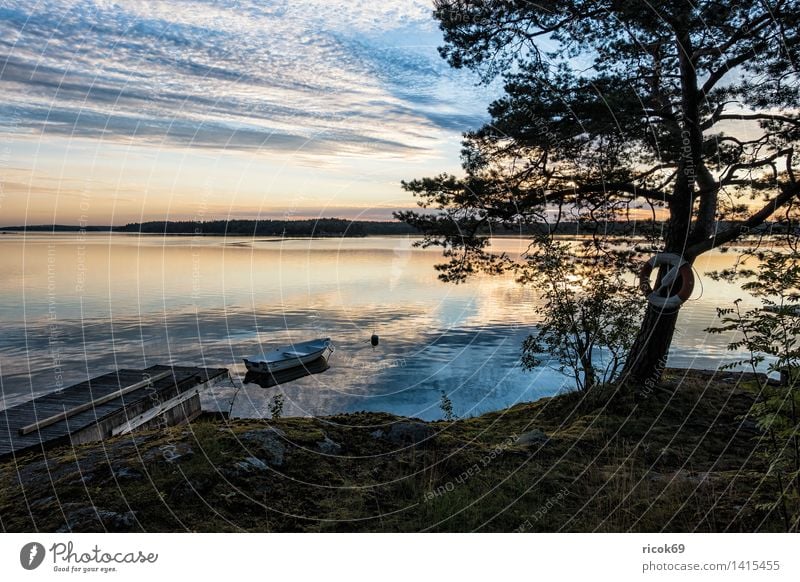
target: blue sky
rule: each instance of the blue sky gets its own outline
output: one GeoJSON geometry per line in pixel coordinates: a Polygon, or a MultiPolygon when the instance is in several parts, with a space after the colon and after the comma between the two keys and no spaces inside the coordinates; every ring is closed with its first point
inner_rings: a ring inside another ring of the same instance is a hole
{"type": "Polygon", "coordinates": [[[435,50],[442,41],[428,1],[406,0],[204,1],[0,0],[0,129],[3,145],[0,155],[0,224],[90,221],[94,224],[121,223],[145,219],[301,216],[360,216],[364,218],[388,218],[392,209],[414,206],[411,198],[399,187],[399,181],[446,171],[457,172],[461,132],[482,124],[494,88],[479,87],[469,72],[451,70],[435,50]]]}

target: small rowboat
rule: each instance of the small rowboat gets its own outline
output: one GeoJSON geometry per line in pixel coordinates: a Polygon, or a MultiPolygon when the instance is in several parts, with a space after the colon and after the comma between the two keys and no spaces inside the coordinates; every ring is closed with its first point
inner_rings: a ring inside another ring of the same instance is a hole
{"type": "Polygon", "coordinates": [[[266,353],[262,356],[254,356],[242,358],[249,371],[264,374],[268,374],[290,369],[308,364],[322,358],[326,361],[334,351],[330,338],[321,338],[277,348],[266,353]]]}

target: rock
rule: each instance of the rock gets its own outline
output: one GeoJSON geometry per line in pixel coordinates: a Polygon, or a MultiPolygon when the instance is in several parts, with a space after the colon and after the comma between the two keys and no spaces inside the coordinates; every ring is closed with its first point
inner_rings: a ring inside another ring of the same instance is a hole
{"type": "Polygon", "coordinates": [[[181,442],[175,443],[167,443],[155,448],[149,450],[142,456],[142,460],[146,463],[158,463],[165,462],[169,464],[176,464],[190,459],[194,456],[194,452],[191,446],[187,443],[181,442]]]}
{"type": "Polygon", "coordinates": [[[397,422],[391,426],[385,437],[391,442],[398,445],[409,444],[416,444],[434,436],[435,432],[433,428],[426,424],[421,422],[397,422]]]}
{"type": "Polygon", "coordinates": [[[370,433],[370,436],[377,439],[379,438],[383,438],[385,436],[385,432],[380,429],[378,429],[370,433]]]}
{"type": "Polygon", "coordinates": [[[63,480],[65,484],[69,486],[78,486],[85,487],[92,484],[95,480],[94,474],[90,473],[76,473],[73,478],[63,480]]]}
{"type": "Polygon", "coordinates": [[[87,451],[79,458],[62,459],[57,452],[48,452],[49,457],[36,460],[17,467],[16,479],[23,485],[34,483],[44,480],[55,482],[65,478],[71,484],[83,485],[92,481],[94,477],[93,473],[99,469],[103,469],[110,477],[110,471],[105,454],[92,451],[87,451]]]}
{"type": "Polygon", "coordinates": [[[66,533],[78,531],[117,531],[130,529],[136,523],[135,514],[131,511],[120,513],[91,506],[78,508],[73,511],[68,511],[65,524],[58,529],[56,533],[66,533]]]}
{"type": "Polygon", "coordinates": [[[114,478],[118,481],[134,481],[139,480],[143,478],[143,474],[138,470],[123,466],[123,467],[112,468],[114,478]]]}
{"type": "Polygon", "coordinates": [[[325,434],[324,440],[316,443],[316,446],[319,451],[320,452],[327,455],[339,455],[343,447],[339,444],[332,440],[325,434]]]}
{"type": "Polygon", "coordinates": [[[548,442],[549,438],[543,431],[536,429],[524,433],[519,436],[516,441],[516,445],[527,446],[531,446],[542,445],[548,442]]]}
{"type": "Polygon", "coordinates": [[[167,447],[162,451],[168,464],[172,464],[177,463],[191,459],[194,455],[194,451],[190,445],[186,443],[177,443],[174,449],[167,447]]]}
{"type": "Polygon", "coordinates": [[[268,468],[267,464],[263,461],[255,457],[250,456],[244,460],[237,463],[237,466],[244,470],[249,471],[254,469],[261,470],[267,470],[268,468]]]}
{"type": "Polygon", "coordinates": [[[264,455],[269,464],[279,467],[284,464],[286,450],[285,441],[286,434],[278,429],[271,428],[262,430],[254,430],[243,433],[239,438],[247,445],[257,447],[264,455]]]}
{"type": "Polygon", "coordinates": [[[39,509],[45,507],[57,501],[54,496],[48,496],[43,498],[31,501],[29,507],[39,509]]]}
{"type": "Polygon", "coordinates": [[[59,464],[55,461],[48,461],[47,459],[31,461],[23,465],[16,466],[16,480],[22,485],[26,484],[36,477],[41,476],[45,476],[51,468],[56,468],[59,464]]]}
{"type": "Polygon", "coordinates": [[[250,456],[244,459],[223,467],[220,470],[224,477],[231,481],[246,481],[255,476],[259,476],[269,469],[269,465],[257,457],[250,456]]]}

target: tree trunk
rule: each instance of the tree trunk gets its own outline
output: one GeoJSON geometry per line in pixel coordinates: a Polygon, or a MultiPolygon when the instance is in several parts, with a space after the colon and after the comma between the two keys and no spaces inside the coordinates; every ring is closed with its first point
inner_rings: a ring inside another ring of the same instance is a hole
{"type": "Polygon", "coordinates": [[[580,355],[580,359],[583,370],[583,390],[587,391],[595,387],[597,381],[591,357],[587,355],[589,351],[585,351],[580,355]]]}
{"type": "MultiPolygon", "coordinates": [[[[685,257],[685,252],[691,236],[694,201],[694,185],[698,178],[698,172],[703,173],[702,158],[703,135],[699,122],[699,98],[696,73],[691,57],[693,51],[690,34],[686,31],[677,37],[682,96],[679,120],[683,145],[678,169],[678,173],[669,208],[670,214],[664,251],[677,254],[693,262],[694,257],[685,257]]],[[[636,339],[631,349],[621,376],[622,381],[630,386],[639,394],[649,394],[660,381],[674,333],[678,314],[677,310],[664,311],[648,303],[647,310],[636,339]]],[[[714,214],[709,206],[713,200],[709,197],[701,199],[702,216],[698,217],[694,229],[700,237],[713,225],[714,214]]],[[[659,271],[656,286],[667,271],[663,266],[659,271]]]]}
{"type": "MultiPolygon", "coordinates": [[[[685,251],[691,238],[694,201],[694,186],[700,176],[702,182],[708,186],[711,178],[702,164],[703,133],[700,124],[700,106],[696,72],[692,58],[694,51],[689,33],[687,28],[678,32],[677,39],[681,85],[681,105],[678,118],[682,147],[677,177],[669,207],[670,213],[664,251],[679,254],[693,263],[694,257],[685,257],[685,251]]],[[[620,379],[640,394],[649,394],[660,381],[674,333],[678,314],[677,310],[664,311],[648,303],[647,310],[636,339],[629,354],[620,379]]],[[[695,235],[701,237],[711,230],[715,218],[716,202],[715,193],[709,193],[701,199],[701,213],[694,226],[695,235]]],[[[657,284],[667,271],[662,267],[658,275],[657,284]]]]}
{"type": "Polygon", "coordinates": [[[649,304],[646,313],[636,339],[631,349],[621,376],[622,380],[634,389],[637,393],[648,395],[660,381],[662,373],[666,365],[669,349],[672,341],[678,314],[677,310],[666,312],[649,304]]]}

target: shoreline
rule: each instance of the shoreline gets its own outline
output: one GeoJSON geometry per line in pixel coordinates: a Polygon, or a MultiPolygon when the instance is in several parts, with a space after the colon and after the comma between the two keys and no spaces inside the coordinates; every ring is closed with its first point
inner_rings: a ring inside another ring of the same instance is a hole
{"type": "MultiPolygon", "coordinates": [[[[82,231],[78,229],[74,230],[5,230],[0,228],[0,235],[44,236],[73,235],[77,237],[107,236],[124,237],[197,238],[223,238],[246,239],[252,242],[281,242],[295,240],[323,240],[342,239],[353,240],[376,239],[423,239],[423,235],[419,233],[334,234],[298,235],[287,236],[258,234],[254,235],[235,233],[179,233],[157,232],[132,232],[113,230],[92,230],[82,231]]],[[[755,248],[759,246],[759,241],[768,240],[768,237],[760,237],[754,234],[750,239],[744,238],[737,240],[733,246],[714,250],[717,252],[725,252],[739,248],[755,248]]],[[[532,234],[491,234],[486,238],[501,240],[530,240],[532,234]]],[[[554,233],[553,236],[559,239],[569,239],[582,240],[592,237],[592,234],[566,233],[554,233]]],[[[640,235],[618,235],[630,240],[647,240],[647,237],[640,235]]]]}
{"type": "Polygon", "coordinates": [[[427,422],[384,413],[355,413],[320,417],[230,421],[209,417],[162,431],[145,431],[91,445],[56,449],[3,463],[0,508],[7,531],[349,531],[781,531],[779,515],[763,507],[776,491],[763,460],[753,452],[758,431],[747,415],[753,403],[752,375],[667,369],[663,382],[641,402],[605,387],[587,395],[568,393],[461,420],[427,422]]]}

